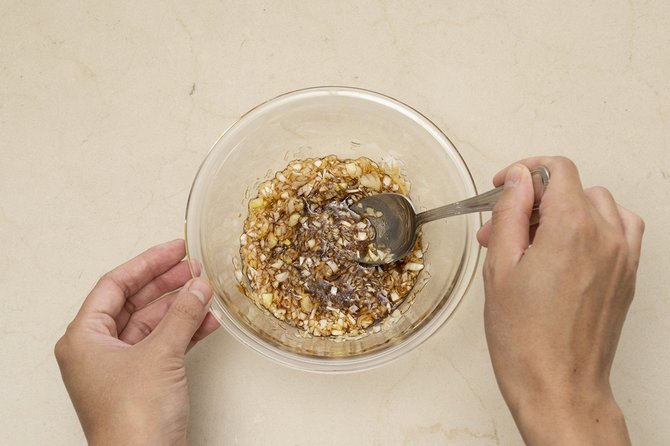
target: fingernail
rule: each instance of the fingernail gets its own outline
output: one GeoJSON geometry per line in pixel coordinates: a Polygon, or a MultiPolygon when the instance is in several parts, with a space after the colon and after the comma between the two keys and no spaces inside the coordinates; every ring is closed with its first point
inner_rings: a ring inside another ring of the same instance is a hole
{"type": "Polygon", "coordinates": [[[512,186],[516,186],[520,182],[524,167],[517,164],[512,166],[508,170],[506,174],[504,185],[506,187],[512,186]]]}
{"type": "Polygon", "coordinates": [[[194,276],[195,277],[199,277],[201,273],[201,267],[200,263],[197,260],[193,259],[190,262],[190,264],[191,270],[194,276]]]}
{"type": "Polygon", "coordinates": [[[197,297],[203,305],[207,303],[211,295],[211,291],[209,285],[203,280],[197,278],[192,280],[188,288],[188,291],[197,297]]]}

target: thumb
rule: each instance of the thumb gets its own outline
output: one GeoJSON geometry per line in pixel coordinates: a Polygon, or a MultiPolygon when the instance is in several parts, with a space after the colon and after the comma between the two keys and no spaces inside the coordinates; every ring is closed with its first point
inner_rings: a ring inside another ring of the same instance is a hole
{"type": "Polygon", "coordinates": [[[502,267],[513,267],[518,263],[529,245],[529,235],[530,221],[534,200],[533,186],[530,171],[524,165],[516,164],[509,168],[506,173],[502,195],[493,209],[487,255],[493,264],[502,267]]]}
{"type": "Polygon", "coordinates": [[[209,284],[201,278],[194,278],[185,284],[179,292],[175,300],[152,334],[155,342],[160,342],[170,349],[181,354],[185,353],[194,334],[202,323],[207,313],[212,293],[209,284]]]}

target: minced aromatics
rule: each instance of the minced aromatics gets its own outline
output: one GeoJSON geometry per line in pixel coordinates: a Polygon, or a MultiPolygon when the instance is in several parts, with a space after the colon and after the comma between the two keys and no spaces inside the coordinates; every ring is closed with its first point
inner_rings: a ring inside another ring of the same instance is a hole
{"type": "Polygon", "coordinates": [[[389,314],[410,292],[424,266],[420,237],[408,257],[391,264],[373,267],[361,265],[359,260],[373,244],[374,230],[367,219],[352,211],[350,207],[364,197],[383,192],[392,192],[408,195],[409,185],[396,166],[381,166],[366,157],[342,160],[333,155],[323,158],[291,161],[286,168],[259,186],[257,196],[249,201],[249,211],[240,240],[242,268],[238,273],[241,290],[259,306],[268,310],[277,318],[316,336],[358,335],[389,314]],[[243,274],[249,282],[241,280],[243,274]]]}

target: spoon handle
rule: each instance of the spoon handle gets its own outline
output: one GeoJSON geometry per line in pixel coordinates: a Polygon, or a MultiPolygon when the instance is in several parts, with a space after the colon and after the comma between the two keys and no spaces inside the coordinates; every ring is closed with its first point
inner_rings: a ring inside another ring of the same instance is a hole
{"type": "MultiPolygon", "coordinates": [[[[417,227],[425,223],[435,220],[451,216],[472,213],[490,211],[494,207],[503,191],[503,185],[482,194],[457,202],[420,213],[416,217],[417,227]]],[[[542,197],[550,178],[550,171],[544,166],[539,166],[530,172],[532,177],[535,197],[533,211],[537,210],[542,197]]]]}

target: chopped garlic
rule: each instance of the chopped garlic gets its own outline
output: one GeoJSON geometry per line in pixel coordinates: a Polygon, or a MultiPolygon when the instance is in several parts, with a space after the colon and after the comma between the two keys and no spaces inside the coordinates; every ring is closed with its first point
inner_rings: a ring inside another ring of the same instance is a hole
{"type": "Polygon", "coordinates": [[[300,303],[300,305],[302,309],[305,313],[309,313],[313,310],[313,306],[310,297],[306,295],[305,295],[301,298],[300,303]]]}
{"type": "Polygon", "coordinates": [[[379,178],[376,174],[368,173],[360,177],[360,186],[366,187],[375,191],[380,191],[382,186],[381,182],[379,178]]]}
{"type": "Polygon", "coordinates": [[[424,267],[424,265],[422,264],[410,262],[411,263],[407,263],[404,267],[404,269],[411,271],[419,271],[423,269],[424,267]]]}
{"type": "Polygon", "coordinates": [[[264,199],[259,197],[251,200],[250,199],[249,205],[249,209],[251,210],[263,207],[264,205],[264,199]]]}
{"type": "Polygon", "coordinates": [[[288,225],[292,227],[296,225],[299,222],[300,218],[300,214],[295,213],[291,215],[288,222],[288,225]]]}
{"type": "Polygon", "coordinates": [[[262,299],[262,303],[265,307],[269,309],[271,307],[273,295],[272,293],[265,293],[261,295],[262,299]]]}
{"type": "Polygon", "coordinates": [[[337,273],[339,268],[335,262],[331,260],[328,260],[326,263],[328,266],[333,272],[333,273],[337,273]]]}

